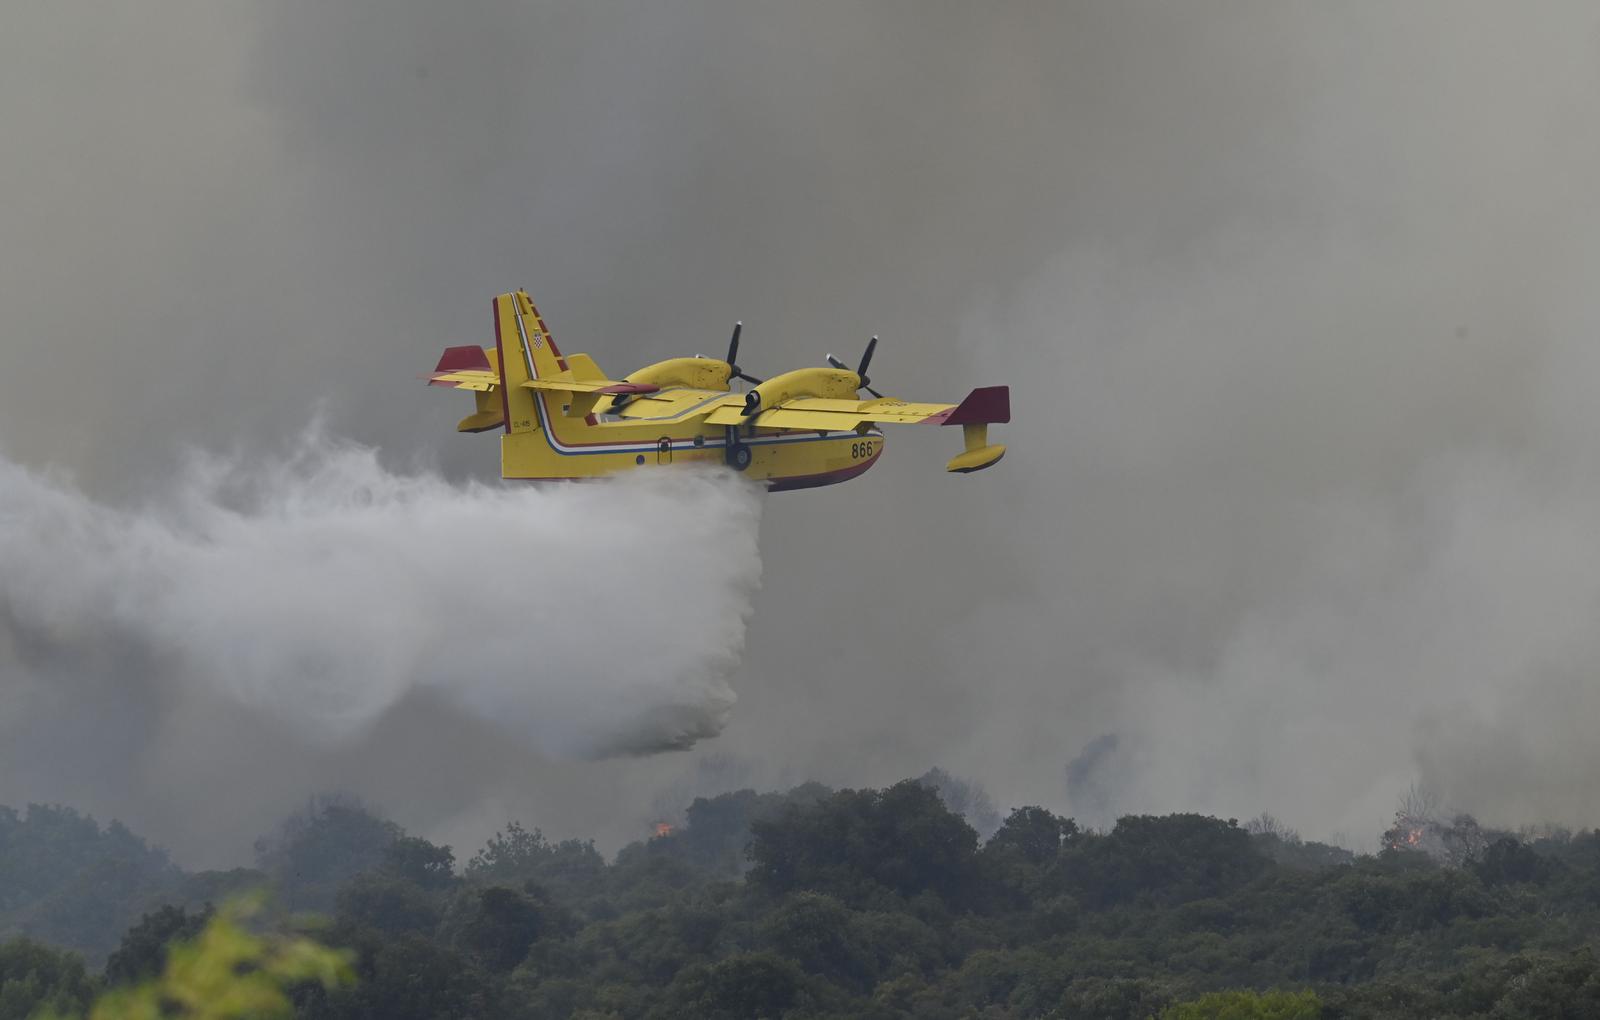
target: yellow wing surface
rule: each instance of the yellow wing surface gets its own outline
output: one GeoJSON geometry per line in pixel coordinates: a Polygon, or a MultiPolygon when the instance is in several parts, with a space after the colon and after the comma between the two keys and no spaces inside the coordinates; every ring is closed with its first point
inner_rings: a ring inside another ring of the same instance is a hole
{"type": "Polygon", "coordinates": [[[817,397],[796,397],[747,417],[745,407],[724,403],[706,416],[709,425],[753,425],[757,427],[793,430],[848,431],[870,423],[963,425],[965,451],[948,463],[946,470],[965,473],[991,466],[1004,455],[1005,446],[987,444],[987,424],[1010,422],[1008,386],[976,388],[959,404],[907,402],[893,398],[858,400],[817,397]]]}
{"type": "Polygon", "coordinates": [[[808,430],[849,430],[866,423],[923,423],[941,413],[953,411],[958,405],[934,403],[911,403],[892,398],[852,400],[812,397],[799,397],[747,418],[743,401],[720,408],[707,418],[708,423],[720,425],[754,424],[760,427],[808,430]]]}

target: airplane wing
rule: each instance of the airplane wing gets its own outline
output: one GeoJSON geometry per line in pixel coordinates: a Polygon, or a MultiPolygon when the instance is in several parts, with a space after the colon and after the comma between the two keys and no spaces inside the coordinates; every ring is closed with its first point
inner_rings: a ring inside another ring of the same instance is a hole
{"type": "Polygon", "coordinates": [[[960,404],[911,403],[892,398],[861,400],[797,397],[747,418],[743,406],[720,405],[707,416],[708,423],[726,425],[752,424],[758,427],[795,430],[848,431],[870,423],[962,425],[965,449],[947,464],[947,471],[966,474],[998,463],[1005,452],[1005,446],[987,442],[988,424],[1010,422],[1009,386],[997,386],[974,389],[960,404]]]}
{"type": "Polygon", "coordinates": [[[852,400],[805,397],[792,399],[749,418],[744,417],[742,405],[719,407],[707,417],[708,423],[726,425],[753,424],[759,427],[804,430],[846,431],[868,423],[964,425],[1010,422],[1009,386],[975,388],[960,404],[907,402],[892,398],[852,400]]]}
{"type": "MultiPolygon", "coordinates": [[[[644,394],[628,400],[620,411],[620,417],[638,420],[685,420],[702,418],[724,406],[743,407],[744,397],[742,393],[686,387],[670,386],[656,392],[644,394]]],[[[618,414],[616,410],[605,408],[609,413],[618,414]]]]}

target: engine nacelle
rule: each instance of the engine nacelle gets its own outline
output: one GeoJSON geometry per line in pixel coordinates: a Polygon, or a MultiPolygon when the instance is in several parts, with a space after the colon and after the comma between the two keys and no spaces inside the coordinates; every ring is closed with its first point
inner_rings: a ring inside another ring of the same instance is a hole
{"type": "Polygon", "coordinates": [[[746,394],[745,415],[752,416],[765,409],[776,407],[789,400],[802,397],[855,400],[861,384],[860,376],[854,372],[829,368],[807,368],[792,371],[774,377],[754,387],[746,394]]]}
{"type": "Polygon", "coordinates": [[[727,362],[705,358],[684,357],[665,360],[642,368],[624,377],[625,382],[652,385],[659,388],[680,387],[699,389],[728,390],[731,367],[727,362]]]}

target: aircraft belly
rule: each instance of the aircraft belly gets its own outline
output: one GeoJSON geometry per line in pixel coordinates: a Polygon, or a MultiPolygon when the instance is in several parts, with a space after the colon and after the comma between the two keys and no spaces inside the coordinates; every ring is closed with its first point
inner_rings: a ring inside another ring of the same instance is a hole
{"type": "Polygon", "coordinates": [[[805,433],[795,434],[795,438],[809,438],[810,442],[775,442],[766,447],[754,447],[755,458],[750,471],[751,476],[767,480],[772,491],[828,485],[857,476],[872,466],[883,451],[882,433],[874,430],[868,433],[832,433],[825,437],[805,433]]]}
{"type": "MultiPolygon", "coordinates": [[[[503,478],[574,479],[599,477],[643,466],[726,463],[727,456],[724,430],[718,428],[715,435],[611,426],[582,426],[557,433],[542,419],[535,430],[502,435],[503,478]]],[[[780,432],[744,437],[740,441],[749,447],[752,461],[744,473],[753,480],[766,481],[775,489],[827,484],[859,474],[874,462],[882,450],[883,434],[875,430],[863,435],[855,432],[829,434],[780,432]],[[786,484],[791,479],[809,479],[802,485],[786,484]]]]}

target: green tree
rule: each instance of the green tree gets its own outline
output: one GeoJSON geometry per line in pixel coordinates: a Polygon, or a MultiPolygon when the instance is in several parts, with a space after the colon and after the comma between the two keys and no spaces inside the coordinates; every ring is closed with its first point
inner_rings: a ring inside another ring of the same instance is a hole
{"type": "Polygon", "coordinates": [[[229,902],[208,921],[193,941],[171,945],[161,974],[136,986],[116,988],[97,999],[90,1011],[88,1020],[275,1020],[294,1015],[288,989],[302,982],[332,988],[353,979],[348,956],[299,936],[258,934],[246,926],[258,909],[260,900],[229,902]]]}
{"type": "Polygon", "coordinates": [[[388,933],[415,932],[430,936],[440,924],[445,910],[441,895],[411,882],[398,879],[382,872],[359,875],[346,884],[337,894],[336,911],[338,918],[388,933]]]}
{"type": "Polygon", "coordinates": [[[1047,864],[1055,858],[1063,845],[1073,843],[1081,835],[1074,819],[1058,817],[1042,807],[1029,806],[1016,809],[1009,815],[986,844],[985,849],[997,852],[1014,852],[1022,860],[1037,866],[1047,864]]]}
{"type": "Polygon", "coordinates": [[[16,939],[0,945],[0,1020],[25,1020],[39,1013],[77,1013],[87,1008],[94,998],[96,985],[87,972],[82,958],[76,954],[42,945],[25,939],[16,939]]]}
{"type": "Polygon", "coordinates": [[[990,911],[1019,910],[1051,894],[1046,880],[1063,847],[1074,843],[1082,835],[1071,818],[1060,818],[1038,806],[1018,808],[1009,815],[979,853],[979,869],[982,876],[983,890],[979,902],[981,908],[990,911]]]}
{"type": "Polygon", "coordinates": [[[535,941],[545,936],[563,934],[567,926],[567,920],[560,910],[539,894],[536,886],[527,886],[523,892],[500,886],[471,890],[463,908],[452,922],[455,944],[493,971],[508,971],[522,961],[535,941]]]}
{"type": "Polygon", "coordinates": [[[1600,971],[1592,948],[1586,947],[1562,957],[1540,958],[1515,968],[1515,976],[1505,984],[1503,993],[1489,1014],[1496,1018],[1539,1018],[1543,1020],[1583,1020],[1600,1015],[1600,971]]]}
{"type": "Polygon", "coordinates": [[[950,810],[964,819],[984,840],[996,832],[1002,823],[999,813],[986,791],[975,782],[957,778],[942,768],[935,766],[919,777],[916,781],[935,790],[950,810]]]}
{"type": "Polygon", "coordinates": [[[466,1020],[510,1015],[500,1000],[500,989],[493,976],[482,970],[475,962],[434,939],[413,932],[390,934],[367,929],[352,929],[342,925],[333,932],[342,946],[356,955],[354,984],[330,988],[303,985],[295,990],[295,1020],[466,1020]]]}
{"type": "Polygon", "coordinates": [[[791,897],[765,916],[759,926],[762,940],[780,955],[797,963],[808,972],[822,976],[842,986],[860,991],[869,990],[876,981],[877,961],[871,948],[860,943],[851,912],[833,897],[815,893],[800,893],[791,897]]]}
{"type": "Polygon", "coordinates": [[[1558,864],[1511,837],[1504,837],[1488,845],[1472,868],[1484,883],[1489,886],[1523,883],[1542,883],[1548,881],[1556,872],[1558,864]]]}
{"type": "Polygon", "coordinates": [[[116,947],[118,935],[136,921],[141,913],[177,899],[183,876],[162,851],[151,847],[115,820],[103,828],[93,819],[65,807],[33,804],[22,813],[0,806],[0,933],[18,932],[52,944],[76,949],[99,961],[116,947]]]}
{"type": "Polygon", "coordinates": [[[1159,1015],[1161,1020],[1317,1020],[1322,1014],[1322,1004],[1314,993],[1308,990],[1300,992],[1274,991],[1262,993],[1251,991],[1227,991],[1210,993],[1199,998],[1167,1007],[1159,1015]]]}
{"type": "Polygon", "coordinates": [[[697,869],[713,874],[730,877],[740,874],[749,866],[746,852],[751,836],[751,822],[776,816],[786,805],[811,805],[833,792],[818,784],[804,784],[785,793],[761,793],[746,789],[707,798],[696,798],[686,810],[686,825],[665,841],[681,847],[687,861],[697,869]]]}
{"type": "Polygon", "coordinates": [[[467,864],[465,871],[468,882],[515,887],[532,880],[558,901],[575,908],[601,894],[607,871],[604,860],[591,841],[567,840],[552,844],[537,828],[531,831],[513,820],[504,830],[497,832],[467,864]]]}
{"type": "Polygon", "coordinates": [[[435,890],[448,888],[454,880],[454,855],[450,846],[438,846],[418,837],[402,836],[387,846],[383,852],[381,870],[396,878],[413,883],[424,889],[435,890]]]}
{"type": "Polygon", "coordinates": [[[106,980],[113,984],[129,984],[148,979],[160,974],[165,969],[169,947],[175,942],[187,942],[196,939],[214,913],[209,905],[193,915],[181,907],[166,905],[156,911],[142,916],[139,922],[125,933],[119,947],[109,958],[105,972],[106,980]]]}
{"type": "Polygon", "coordinates": [[[753,822],[750,854],[753,864],[748,880],[769,892],[782,893],[804,889],[830,893],[847,903],[861,903],[885,891],[908,897],[927,891],[950,903],[965,899],[975,876],[976,832],[946,807],[936,791],[916,781],[905,781],[883,791],[841,791],[810,806],[789,805],[777,817],[753,822]]]}
{"type": "Polygon", "coordinates": [[[326,797],[311,800],[306,809],[287,818],[274,834],[256,841],[258,865],[269,876],[282,900],[293,909],[328,911],[334,907],[339,886],[356,875],[382,865],[390,847],[405,835],[398,826],[373,814],[358,802],[348,798],[326,797]]]}
{"type": "Polygon", "coordinates": [[[693,967],[680,974],[668,989],[663,1002],[649,1013],[651,1020],[749,1020],[781,1017],[792,1008],[802,1007],[809,998],[803,974],[795,964],[771,953],[746,953],[732,956],[713,965],[693,967]]]}
{"type": "Polygon", "coordinates": [[[1195,814],[1177,814],[1166,816],[1128,816],[1121,818],[1108,836],[1076,842],[1058,861],[1060,879],[1081,903],[1102,906],[1143,898],[1166,905],[1227,894],[1260,874],[1270,864],[1254,847],[1250,835],[1232,820],[1224,821],[1195,814]]]}

